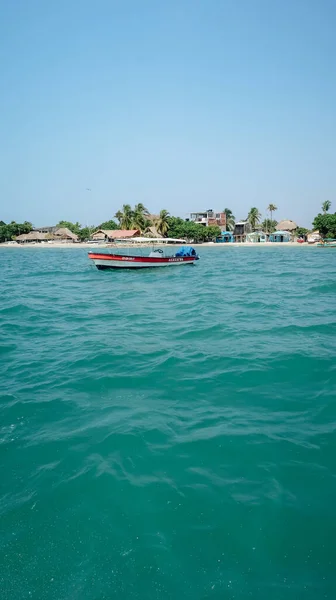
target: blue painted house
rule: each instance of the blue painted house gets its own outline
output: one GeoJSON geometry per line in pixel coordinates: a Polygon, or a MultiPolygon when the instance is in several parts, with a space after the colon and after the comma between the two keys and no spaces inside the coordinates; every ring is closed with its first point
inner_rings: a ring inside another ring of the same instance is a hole
{"type": "Polygon", "coordinates": [[[272,242],[290,242],[291,240],[291,235],[288,231],[278,230],[269,235],[269,241],[272,242]]]}
{"type": "Polygon", "coordinates": [[[217,243],[230,243],[234,242],[234,237],[232,232],[228,231],[222,231],[221,234],[222,235],[215,239],[217,243]]]}

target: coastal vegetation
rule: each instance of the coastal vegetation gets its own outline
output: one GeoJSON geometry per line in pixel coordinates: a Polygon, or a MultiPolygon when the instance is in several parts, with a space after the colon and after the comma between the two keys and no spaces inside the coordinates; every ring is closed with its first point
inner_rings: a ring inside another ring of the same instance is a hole
{"type": "Polygon", "coordinates": [[[119,228],[118,224],[112,219],[101,223],[98,227],[98,229],[114,230],[119,228]]]}
{"type": "Polygon", "coordinates": [[[261,214],[258,209],[259,208],[254,207],[250,209],[247,219],[251,225],[251,226],[253,230],[256,229],[257,224],[259,224],[261,218],[261,214]]]}
{"type": "Polygon", "coordinates": [[[296,235],[300,237],[300,236],[304,236],[308,234],[309,232],[310,231],[306,228],[302,227],[298,227],[296,230],[296,235]]]}
{"type": "Polygon", "coordinates": [[[318,214],[313,221],[313,225],[314,229],[318,230],[323,238],[331,238],[336,239],[336,213],[332,214],[318,214]]]}
{"type": "Polygon", "coordinates": [[[276,220],[272,220],[268,218],[261,223],[261,227],[264,232],[271,233],[275,231],[277,226],[277,222],[276,220]]]}
{"type": "Polygon", "coordinates": [[[179,217],[168,217],[168,229],[169,237],[193,240],[196,242],[205,242],[212,241],[221,234],[221,230],[219,226],[208,226],[206,227],[198,223],[195,223],[191,221],[186,221],[179,217]]]}
{"type": "Polygon", "coordinates": [[[330,209],[331,207],[331,201],[327,201],[329,200],[325,201],[324,201],[322,205],[322,210],[325,215],[330,209]]]}
{"type": "Polygon", "coordinates": [[[26,234],[30,232],[33,227],[31,222],[25,221],[22,223],[17,223],[13,221],[7,225],[4,221],[0,221],[0,244],[8,240],[12,240],[16,237],[21,234],[26,234]]]}
{"type": "Polygon", "coordinates": [[[132,208],[130,204],[124,204],[121,209],[116,212],[115,217],[118,220],[120,228],[128,230],[133,229],[138,229],[142,233],[146,231],[152,224],[148,210],[142,203],[138,203],[132,208]]]}
{"type": "MultiPolygon", "coordinates": [[[[60,220],[54,228],[66,228],[78,236],[79,241],[87,241],[94,232],[100,229],[110,230],[117,229],[138,229],[142,235],[152,237],[158,236],[179,238],[199,242],[206,242],[215,240],[221,233],[221,228],[215,225],[207,226],[170,215],[169,210],[163,209],[156,215],[150,214],[147,208],[140,202],[133,207],[129,204],[124,204],[121,209],[116,212],[114,218],[103,222],[98,225],[82,226],[78,221],[74,222],[60,220]]],[[[330,213],[331,201],[325,201],[322,205],[322,212],[315,217],[312,224],[314,230],[318,230],[323,238],[336,238],[336,213],[330,213]]],[[[33,228],[32,222],[26,221],[21,223],[0,221],[0,243],[13,240],[21,234],[28,234],[33,228]]],[[[268,233],[274,232],[277,227],[277,221],[271,218],[266,218],[261,223],[261,214],[257,207],[251,207],[247,219],[254,230],[259,228],[268,233]]],[[[226,214],[227,223],[225,228],[229,231],[234,231],[235,218],[231,209],[226,208],[222,211],[226,214]]],[[[297,236],[305,235],[310,231],[306,228],[298,227],[296,231],[297,236]]],[[[276,204],[269,204],[267,209],[272,215],[277,209],[276,204]]]]}
{"type": "Polygon", "coordinates": [[[277,206],[274,204],[270,203],[267,208],[267,209],[270,213],[270,218],[271,222],[273,218],[273,211],[274,213],[277,209],[277,206]]]}
{"type": "Polygon", "coordinates": [[[74,234],[79,235],[81,230],[81,224],[78,222],[74,223],[67,221],[62,220],[57,223],[56,228],[66,228],[73,232],[74,234]]]}
{"type": "Polygon", "coordinates": [[[229,208],[224,208],[223,212],[225,213],[226,217],[226,227],[227,231],[232,231],[234,230],[235,222],[235,217],[232,212],[229,208]]]}
{"type": "Polygon", "coordinates": [[[68,229],[73,233],[78,236],[79,240],[81,241],[85,241],[85,240],[90,238],[91,233],[96,230],[96,227],[92,226],[93,227],[87,227],[89,226],[82,227],[80,223],[79,222],[73,223],[69,221],[67,221],[61,220],[56,226],[56,228],[64,228],[68,229]]]}
{"type": "Polygon", "coordinates": [[[168,221],[169,213],[166,209],[162,209],[158,215],[151,215],[143,203],[138,203],[133,208],[128,204],[124,204],[121,210],[116,211],[115,217],[118,221],[121,229],[135,229],[140,230],[141,234],[152,233],[151,228],[154,228],[160,235],[164,236],[167,234],[169,227],[168,221]]]}
{"type": "Polygon", "coordinates": [[[159,234],[163,236],[163,237],[166,236],[169,230],[169,213],[167,210],[163,209],[164,210],[161,210],[157,218],[154,218],[154,224],[159,234]]]}
{"type": "Polygon", "coordinates": [[[73,223],[66,221],[61,221],[58,226],[67,227],[69,230],[78,235],[80,240],[88,239],[92,233],[100,229],[104,229],[111,230],[120,228],[125,229],[139,229],[142,235],[146,235],[153,237],[152,227],[159,235],[190,240],[197,242],[203,242],[212,241],[221,234],[221,229],[217,226],[210,226],[206,227],[200,224],[185,220],[179,217],[170,216],[169,212],[164,209],[160,211],[159,215],[150,215],[143,205],[135,205],[142,208],[134,217],[135,210],[129,205],[124,205],[121,210],[116,213],[116,217],[119,221],[119,226],[113,220],[102,223],[96,227],[85,228],[78,230],[78,223],[73,223]]]}

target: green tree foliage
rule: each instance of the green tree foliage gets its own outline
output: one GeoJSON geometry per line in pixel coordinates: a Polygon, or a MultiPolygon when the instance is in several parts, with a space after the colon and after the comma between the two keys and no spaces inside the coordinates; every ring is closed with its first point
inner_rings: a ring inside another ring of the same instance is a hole
{"type": "Polygon", "coordinates": [[[178,217],[171,216],[167,218],[168,224],[168,229],[169,237],[182,238],[182,234],[186,231],[186,224],[190,225],[190,223],[183,220],[182,218],[178,217]]]}
{"type": "Polygon", "coordinates": [[[168,233],[169,237],[179,238],[188,240],[192,240],[196,243],[214,241],[221,233],[220,227],[216,226],[212,226],[206,227],[200,224],[189,221],[185,221],[178,217],[168,217],[167,221],[169,226],[168,233]]]}
{"type": "Polygon", "coordinates": [[[70,231],[79,236],[80,235],[81,225],[79,222],[74,223],[62,220],[55,226],[58,228],[68,228],[70,231]]]}
{"type": "Polygon", "coordinates": [[[120,228],[123,229],[129,230],[133,228],[134,222],[134,212],[129,204],[124,204],[122,208],[122,210],[117,211],[117,212],[114,217],[118,219],[120,228]]]}
{"type": "Polygon", "coordinates": [[[270,203],[268,207],[267,206],[267,210],[271,211],[270,212],[271,218],[271,222],[273,218],[273,211],[274,213],[277,209],[277,206],[274,204],[270,203]]]}
{"type": "Polygon", "coordinates": [[[217,237],[221,236],[221,227],[212,225],[207,227],[201,226],[205,231],[204,234],[204,240],[202,241],[207,241],[207,242],[211,241],[215,241],[217,237]]]}
{"type": "Polygon", "coordinates": [[[336,238],[336,213],[330,214],[323,214],[319,213],[315,218],[313,222],[313,228],[319,230],[320,235],[325,238],[336,238]]]}
{"type": "Polygon", "coordinates": [[[16,237],[21,234],[25,234],[29,233],[32,229],[32,223],[26,221],[23,223],[17,223],[13,221],[9,224],[5,224],[2,220],[3,225],[0,225],[0,243],[12,240],[16,237]]]}
{"type": "Polygon", "coordinates": [[[82,242],[86,241],[90,239],[93,232],[97,230],[98,229],[94,226],[90,226],[88,227],[84,227],[80,229],[78,236],[80,241],[82,242]]]}
{"type": "Polygon", "coordinates": [[[161,210],[159,215],[157,219],[155,219],[154,224],[157,230],[162,236],[166,236],[169,229],[169,213],[167,210],[163,209],[164,210],[161,210]]]}
{"type": "Polygon", "coordinates": [[[331,207],[331,201],[327,201],[329,200],[325,201],[324,201],[322,205],[322,210],[325,215],[330,209],[331,207]]]}
{"type": "Polygon", "coordinates": [[[119,220],[119,228],[128,230],[133,229],[138,229],[143,232],[152,224],[149,218],[149,213],[146,207],[142,203],[138,203],[133,208],[128,204],[124,204],[121,209],[116,212],[115,217],[119,220]]]}
{"type": "Polygon", "coordinates": [[[264,232],[271,233],[275,231],[277,226],[277,221],[269,219],[265,219],[261,224],[262,229],[264,232]]]}
{"type": "Polygon", "coordinates": [[[148,209],[141,203],[139,203],[134,206],[132,221],[133,219],[133,225],[134,229],[138,229],[143,232],[151,225],[151,221],[149,219],[149,214],[148,209]]]}
{"type": "Polygon", "coordinates": [[[226,214],[226,227],[227,231],[232,231],[234,230],[235,222],[235,217],[232,212],[229,208],[224,208],[223,212],[226,214]]]}
{"type": "Polygon", "coordinates": [[[254,207],[250,209],[248,216],[248,221],[250,222],[252,229],[256,229],[257,224],[260,222],[261,214],[258,209],[259,208],[254,207]]]}
{"type": "Polygon", "coordinates": [[[118,225],[113,219],[109,220],[100,224],[96,229],[100,229],[111,230],[118,229],[119,226],[118,225]]]}
{"type": "Polygon", "coordinates": [[[302,227],[299,227],[297,228],[295,233],[299,236],[303,236],[308,235],[306,234],[310,231],[306,228],[302,227]]]}

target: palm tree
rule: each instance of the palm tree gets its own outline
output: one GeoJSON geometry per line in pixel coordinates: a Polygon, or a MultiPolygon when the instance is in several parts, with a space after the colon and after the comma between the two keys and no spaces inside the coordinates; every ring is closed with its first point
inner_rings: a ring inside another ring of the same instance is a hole
{"type": "Polygon", "coordinates": [[[232,212],[229,208],[224,208],[223,212],[225,213],[226,217],[226,227],[227,231],[231,231],[234,229],[235,221],[235,217],[232,212]]]}
{"type": "Polygon", "coordinates": [[[120,227],[123,218],[123,214],[121,210],[119,210],[115,213],[114,218],[116,218],[118,220],[119,224],[120,227]]]}
{"type": "Polygon", "coordinates": [[[274,204],[270,203],[268,207],[267,208],[268,211],[270,211],[271,218],[270,216],[271,221],[273,220],[272,218],[273,212],[277,210],[277,206],[274,204]]]}
{"type": "Polygon", "coordinates": [[[277,221],[266,218],[261,224],[262,230],[266,232],[267,233],[273,233],[275,230],[277,225],[277,221]]]}
{"type": "Polygon", "coordinates": [[[148,218],[149,214],[148,209],[141,203],[139,203],[135,205],[133,213],[133,224],[135,228],[140,230],[142,232],[146,230],[146,229],[149,225],[149,220],[148,218]]]}
{"type": "Polygon", "coordinates": [[[157,230],[162,236],[166,235],[169,229],[169,224],[168,219],[170,215],[169,211],[168,211],[164,209],[162,210],[161,210],[159,215],[154,224],[157,230]]]}
{"type": "Polygon", "coordinates": [[[124,229],[128,230],[132,228],[133,226],[134,217],[134,213],[130,205],[128,204],[124,204],[122,208],[122,210],[117,211],[116,215],[115,213],[115,218],[117,218],[119,222],[121,228],[124,229]]]}
{"type": "Polygon", "coordinates": [[[322,205],[322,209],[324,214],[326,214],[329,210],[331,206],[331,201],[330,201],[326,200],[328,201],[324,201],[322,205]]]}
{"type": "Polygon", "coordinates": [[[257,224],[260,222],[261,214],[258,209],[259,208],[254,207],[250,209],[248,216],[248,220],[250,223],[253,230],[255,229],[257,224]]]}

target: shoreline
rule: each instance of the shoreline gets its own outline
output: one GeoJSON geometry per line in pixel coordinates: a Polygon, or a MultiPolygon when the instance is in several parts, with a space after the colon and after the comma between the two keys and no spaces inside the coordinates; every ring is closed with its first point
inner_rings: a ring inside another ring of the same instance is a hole
{"type": "MultiPolygon", "coordinates": [[[[112,250],[126,248],[145,248],[152,247],[152,243],[144,244],[131,244],[115,245],[101,244],[73,243],[61,243],[43,244],[39,243],[33,244],[29,243],[25,244],[0,243],[0,248],[21,249],[34,249],[38,248],[45,249],[50,249],[54,248],[61,249],[87,249],[88,251],[92,250],[107,249],[112,250]]],[[[285,247],[289,248],[310,247],[316,247],[316,244],[308,244],[307,242],[300,244],[296,242],[266,242],[264,243],[212,243],[190,244],[196,248],[228,248],[237,247],[244,248],[255,247],[285,247]]],[[[163,243],[161,244],[155,244],[155,246],[173,247],[178,248],[180,244],[169,244],[163,243]]]]}

